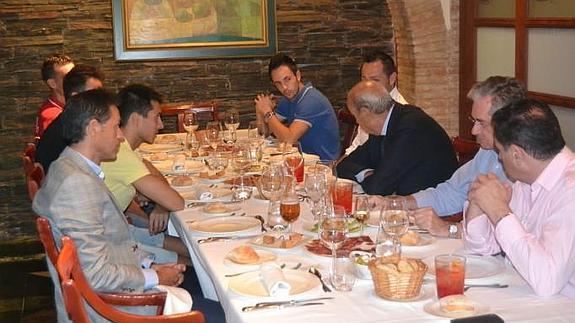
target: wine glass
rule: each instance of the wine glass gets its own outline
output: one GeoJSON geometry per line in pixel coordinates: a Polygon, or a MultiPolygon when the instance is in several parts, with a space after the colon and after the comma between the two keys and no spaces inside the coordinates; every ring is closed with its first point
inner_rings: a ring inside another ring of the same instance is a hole
{"type": "Polygon", "coordinates": [[[194,132],[198,129],[198,124],[197,117],[195,112],[187,112],[184,114],[183,121],[183,126],[187,133],[190,134],[194,132]]]}
{"type": "Polygon", "coordinates": [[[304,185],[307,196],[312,203],[312,212],[315,221],[319,221],[319,201],[321,200],[322,196],[326,195],[327,190],[325,177],[325,173],[322,171],[317,171],[313,168],[305,174],[305,180],[304,185]]]}
{"type": "Polygon", "coordinates": [[[224,124],[227,129],[231,132],[235,132],[239,127],[240,123],[239,114],[238,110],[232,108],[225,112],[224,124]]]}
{"type": "Polygon", "coordinates": [[[295,177],[297,182],[302,182],[304,173],[304,161],[303,156],[301,151],[301,147],[299,143],[286,143],[282,142],[279,146],[279,152],[283,155],[284,159],[284,163],[286,167],[289,171],[289,174],[295,177]]]}
{"type": "Polygon", "coordinates": [[[240,183],[234,187],[234,199],[244,201],[250,198],[252,192],[252,188],[244,184],[244,179],[245,171],[250,167],[251,163],[249,152],[249,148],[245,145],[241,144],[236,146],[233,156],[232,163],[234,167],[240,174],[240,183]]]}
{"type": "Polygon", "coordinates": [[[370,214],[370,210],[369,195],[357,195],[355,201],[354,218],[361,224],[361,228],[360,235],[363,235],[364,225],[365,227],[365,223],[369,218],[370,214]]]}
{"type": "Polygon", "coordinates": [[[332,262],[331,269],[332,277],[335,272],[337,253],[337,248],[341,246],[346,239],[347,231],[347,220],[345,216],[345,211],[344,209],[335,205],[333,212],[327,212],[324,214],[319,227],[321,241],[330,247],[332,255],[332,262]]]}
{"type": "Polygon", "coordinates": [[[295,191],[295,183],[293,177],[289,176],[289,180],[288,184],[280,201],[280,214],[283,219],[288,223],[288,231],[291,232],[292,230],[292,226],[291,224],[297,220],[300,214],[300,209],[299,198],[295,191]]]}
{"type": "Polygon", "coordinates": [[[392,195],[387,197],[386,198],[383,204],[380,215],[380,233],[378,233],[378,241],[381,233],[381,239],[385,238],[383,234],[387,235],[388,239],[391,237],[391,244],[387,241],[381,246],[382,248],[391,247],[391,250],[380,250],[381,256],[394,256],[401,257],[401,248],[400,237],[407,232],[409,225],[409,221],[406,209],[404,203],[404,197],[392,195]]]}
{"type": "Polygon", "coordinates": [[[207,123],[205,131],[205,136],[206,140],[214,151],[214,153],[217,149],[218,144],[219,140],[219,135],[221,128],[219,121],[211,121],[207,123]]]}

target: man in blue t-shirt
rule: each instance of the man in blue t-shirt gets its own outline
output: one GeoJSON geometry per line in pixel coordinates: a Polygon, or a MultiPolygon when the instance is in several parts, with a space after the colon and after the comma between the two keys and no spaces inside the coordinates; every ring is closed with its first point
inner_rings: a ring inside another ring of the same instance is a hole
{"type": "Polygon", "coordinates": [[[269,60],[269,74],[273,84],[283,96],[274,111],[275,104],[273,95],[259,94],[255,100],[256,113],[259,119],[263,119],[273,133],[281,142],[295,142],[300,141],[303,152],[311,154],[319,155],[321,159],[330,160],[337,160],[340,154],[339,131],[337,119],[333,108],[328,99],[311,85],[311,83],[304,84],[301,79],[301,74],[292,58],[280,52],[269,60]]]}

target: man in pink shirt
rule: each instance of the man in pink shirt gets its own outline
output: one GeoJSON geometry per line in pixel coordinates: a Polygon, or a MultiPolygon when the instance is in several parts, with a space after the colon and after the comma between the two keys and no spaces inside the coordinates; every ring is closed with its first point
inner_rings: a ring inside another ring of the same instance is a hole
{"type": "Polygon", "coordinates": [[[468,196],[469,202],[464,218],[464,242],[467,250],[474,253],[491,254],[504,251],[518,272],[531,286],[538,296],[550,296],[558,293],[575,298],[575,222],[575,155],[565,144],[557,118],[546,104],[532,100],[522,100],[497,111],[492,117],[495,139],[495,146],[507,176],[515,182],[512,186],[502,183],[494,174],[480,175],[471,186],[468,196]]]}
{"type": "Polygon", "coordinates": [[[71,58],[65,55],[56,54],[50,56],[44,60],[41,71],[43,81],[47,84],[51,91],[51,95],[42,105],[38,112],[35,128],[35,136],[37,139],[41,137],[48,126],[63,110],[65,102],[63,87],[63,80],[65,76],[74,66],[74,64],[71,58]]]}

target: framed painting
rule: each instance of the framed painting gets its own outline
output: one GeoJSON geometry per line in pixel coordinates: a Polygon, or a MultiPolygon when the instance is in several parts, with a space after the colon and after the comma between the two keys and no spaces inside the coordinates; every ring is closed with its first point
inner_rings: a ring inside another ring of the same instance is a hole
{"type": "Polygon", "coordinates": [[[116,59],[121,61],[130,60],[151,60],[170,59],[269,56],[276,53],[275,0],[112,0],[113,10],[114,49],[116,59]]]}

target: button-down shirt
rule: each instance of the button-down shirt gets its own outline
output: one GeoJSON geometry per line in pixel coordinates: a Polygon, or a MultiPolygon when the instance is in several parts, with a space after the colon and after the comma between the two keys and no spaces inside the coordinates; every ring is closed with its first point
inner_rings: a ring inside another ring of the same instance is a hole
{"type": "Polygon", "coordinates": [[[566,146],[547,166],[532,185],[517,181],[513,186],[513,194],[509,205],[513,213],[501,219],[495,229],[486,215],[481,215],[464,224],[464,241],[466,249],[472,253],[493,254],[503,250],[518,272],[531,286],[538,295],[547,296],[559,293],[575,298],[575,210],[575,154],[566,146]]]}
{"type": "Polygon", "coordinates": [[[494,173],[501,181],[508,181],[501,164],[495,151],[491,150],[480,149],[473,159],[457,169],[450,179],[438,185],[434,188],[430,188],[417,192],[412,195],[417,202],[418,207],[432,207],[439,216],[446,216],[462,212],[464,203],[467,199],[467,195],[470,185],[476,178],[480,174],[494,173]]]}

